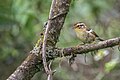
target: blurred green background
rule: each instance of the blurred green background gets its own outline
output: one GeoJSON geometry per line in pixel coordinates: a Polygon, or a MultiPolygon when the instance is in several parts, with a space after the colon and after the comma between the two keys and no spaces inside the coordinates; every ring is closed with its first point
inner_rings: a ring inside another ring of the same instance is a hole
{"type": "MultiPolygon", "coordinates": [[[[33,47],[39,37],[41,31],[42,31],[44,23],[47,21],[49,13],[50,6],[51,4],[51,0],[0,0],[0,56],[0,80],[4,80],[8,78],[8,77],[22,62],[27,56],[29,52],[33,47]]],[[[81,21],[86,23],[90,28],[94,29],[97,34],[103,38],[106,39],[112,38],[120,36],[120,0],[72,0],[71,6],[69,12],[65,21],[65,23],[60,36],[59,41],[57,44],[58,47],[62,47],[75,46],[79,44],[80,44],[79,38],[78,40],[73,30],[72,29],[72,25],[76,22],[81,21]]],[[[97,55],[92,56],[88,53],[86,58],[87,62],[85,64],[85,56],[83,55],[78,55],[76,58],[75,62],[70,67],[67,61],[69,57],[65,58],[58,58],[54,61],[53,65],[53,69],[56,69],[57,71],[54,76],[54,80],[119,80],[120,78],[120,63],[119,59],[120,53],[117,48],[116,46],[113,51],[111,48],[100,50],[95,54],[97,55]]],[[[33,80],[46,80],[46,76],[45,76],[42,71],[41,73],[37,73],[32,79],[33,80]]]]}

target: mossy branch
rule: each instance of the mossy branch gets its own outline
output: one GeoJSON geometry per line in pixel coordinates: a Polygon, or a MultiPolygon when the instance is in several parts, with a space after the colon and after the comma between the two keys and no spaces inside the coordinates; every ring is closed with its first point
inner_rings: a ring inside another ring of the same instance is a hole
{"type": "MultiPolygon", "coordinates": [[[[53,49],[49,51],[52,51],[53,54],[50,53],[52,52],[48,53],[50,55],[48,56],[47,54],[47,59],[48,61],[62,56],[64,55],[65,56],[70,56],[72,54],[83,54],[89,52],[96,50],[107,48],[117,46],[120,44],[120,37],[115,38],[111,39],[110,39],[103,41],[100,42],[95,44],[90,44],[78,46],[71,47],[65,48],[51,48],[53,49]]],[[[13,75],[9,76],[14,78],[12,79],[8,78],[7,80],[27,80],[31,79],[34,75],[36,73],[39,71],[42,71],[44,69],[43,66],[42,62],[42,58],[40,55],[39,57],[34,54],[29,54],[29,55],[23,63],[18,67],[14,73],[15,74],[16,72],[16,75],[11,74],[13,75]],[[19,75],[24,75],[24,77],[22,77],[19,75]]]]}
{"type": "Polygon", "coordinates": [[[79,46],[71,47],[66,48],[62,49],[65,56],[72,54],[81,54],[93,51],[101,49],[107,48],[111,47],[110,48],[118,45],[119,48],[120,44],[119,46],[120,42],[120,37],[118,37],[116,38],[110,39],[96,43],[97,44],[88,44],[79,46]]]}
{"type": "MultiPolygon", "coordinates": [[[[70,7],[71,0],[53,0],[52,5],[49,16],[48,23],[46,26],[49,28],[49,32],[47,32],[47,40],[45,40],[45,37],[44,40],[45,41],[47,42],[43,43],[46,45],[44,47],[46,48],[45,52],[43,53],[49,54],[49,52],[51,52],[50,54],[51,56],[52,54],[53,53],[49,50],[51,49],[55,49],[54,48],[58,40],[60,33],[61,30],[63,26],[65,19],[66,16],[69,10],[69,5],[70,7]],[[46,52],[47,51],[48,49],[48,52],[46,52]]],[[[39,57],[35,54],[39,54],[34,52],[33,54],[31,51],[31,53],[23,63],[16,69],[14,73],[10,75],[10,77],[6,80],[30,80],[34,75],[36,73],[39,71],[38,67],[39,65],[40,69],[44,69],[40,67],[43,66],[42,59],[41,54],[39,57]]],[[[41,45],[40,47],[40,51],[36,51],[42,53],[41,50],[41,45]]],[[[48,61],[50,60],[48,59],[47,59],[48,61]]]]}

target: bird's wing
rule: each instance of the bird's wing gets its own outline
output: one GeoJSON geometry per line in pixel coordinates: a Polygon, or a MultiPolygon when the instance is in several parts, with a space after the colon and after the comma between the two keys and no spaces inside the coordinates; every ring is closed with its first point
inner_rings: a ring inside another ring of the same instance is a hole
{"type": "Polygon", "coordinates": [[[86,28],[87,31],[92,34],[96,36],[94,37],[100,37],[90,28],[86,28]]]}

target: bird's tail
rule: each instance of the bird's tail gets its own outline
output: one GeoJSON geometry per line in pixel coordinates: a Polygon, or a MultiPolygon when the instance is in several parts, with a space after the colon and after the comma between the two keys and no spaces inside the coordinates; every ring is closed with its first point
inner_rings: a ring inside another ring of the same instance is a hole
{"type": "Polygon", "coordinates": [[[97,40],[102,41],[104,41],[104,39],[102,39],[99,37],[97,37],[97,40]]]}

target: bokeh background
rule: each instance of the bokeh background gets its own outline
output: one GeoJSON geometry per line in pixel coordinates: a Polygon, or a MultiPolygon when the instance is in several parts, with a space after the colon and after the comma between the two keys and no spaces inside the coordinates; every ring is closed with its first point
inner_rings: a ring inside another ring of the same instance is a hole
{"type": "MultiPolygon", "coordinates": [[[[51,4],[51,0],[0,0],[0,80],[6,80],[11,73],[18,67],[27,56],[30,50],[32,50],[32,49],[36,42],[39,37],[41,31],[42,31],[44,23],[47,21],[49,13],[50,6],[51,4]]],[[[77,38],[73,30],[72,29],[72,25],[76,22],[81,21],[86,23],[90,28],[94,29],[97,34],[101,37],[105,39],[108,39],[120,36],[120,0],[72,0],[71,6],[68,14],[66,18],[65,23],[60,36],[59,41],[57,44],[58,47],[63,47],[76,46],[81,43],[77,38]]],[[[120,61],[119,57],[120,55],[120,51],[116,48],[118,47],[114,47],[114,49],[109,48],[100,50],[94,55],[92,57],[91,53],[86,54],[86,55],[86,59],[84,54],[83,55],[79,55],[75,58],[75,62],[70,66],[69,67],[68,60],[69,57],[58,58],[54,60],[53,65],[52,65],[54,70],[55,68],[57,71],[54,76],[54,80],[119,80],[120,78],[120,61]]],[[[39,72],[31,79],[34,80],[46,80],[46,76],[43,72],[39,72]]]]}

